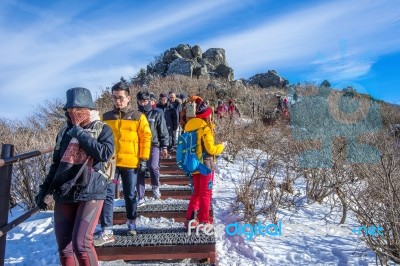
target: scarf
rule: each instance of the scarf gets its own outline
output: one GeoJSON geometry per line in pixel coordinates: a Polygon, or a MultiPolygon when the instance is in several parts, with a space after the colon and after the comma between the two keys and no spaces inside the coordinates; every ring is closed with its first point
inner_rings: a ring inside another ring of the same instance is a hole
{"type": "MultiPolygon", "coordinates": [[[[73,187],[81,188],[86,187],[89,183],[92,171],[93,160],[80,146],[78,141],[76,138],[72,138],[69,143],[62,157],[54,177],[53,185],[55,189],[57,189],[60,196],[64,196],[68,194],[73,187]]],[[[80,112],[67,112],[71,119],[71,121],[78,122],[79,125],[83,126],[84,130],[93,137],[93,133],[91,131],[91,127],[95,124],[94,121],[99,120],[98,111],[86,109],[88,111],[80,112]]]]}
{"type": "Polygon", "coordinates": [[[82,127],[86,126],[87,125],[91,122],[90,119],[90,109],[84,108],[72,108],[68,110],[67,111],[73,125],[78,125],[82,127]]]}

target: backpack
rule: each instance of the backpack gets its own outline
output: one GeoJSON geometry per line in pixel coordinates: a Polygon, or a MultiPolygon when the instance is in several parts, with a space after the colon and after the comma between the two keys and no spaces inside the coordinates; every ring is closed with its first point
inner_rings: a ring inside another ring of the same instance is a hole
{"type": "MultiPolygon", "coordinates": [[[[103,162],[104,168],[103,170],[99,169],[98,172],[104,176],[107,180],[110,180],[114,179],[115,172],[116,168],[116,157],[114,153],[106,162],[103,162]]],[[[93,137],[97,139],[101,132],[105,123],[100,121],[96,121],[91,129],[85,129],[85,131],[89,131],[93,137]]],[[[54,149],[55,151],[60,149],[60,146],[62,139],[68,128],[68,127],[69,126],[65,125],[64,126],[59,132],[57,135],[56,144],[54,149]]]]}
{"type": "Polygon", "coordinates": [[[186,117],[192,117],[190,118],[196,117],[196,102],[187,102],[185,109],[186,107],[186,117]]]}
{"type": "Polygon", "coordinates": [[[200,161],[197,157],[196,153],[197,139],[197,131],[193,131],[189,132],[182,133],[178,138],[176,152],[176,161],[180,169],[188,175],[194,172],[198,171],[204,175],[211,173],[211,169],[210,169],[202,163],[200,161]]]}

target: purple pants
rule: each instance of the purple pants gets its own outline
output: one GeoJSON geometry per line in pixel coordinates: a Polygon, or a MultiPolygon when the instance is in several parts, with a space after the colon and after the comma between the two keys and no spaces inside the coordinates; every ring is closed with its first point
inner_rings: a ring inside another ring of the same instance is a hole
{"type": "Polygon", "coordinates": [[[55,232],[61,264],[62,266],[83,265],[98,265],[98,260],[96,252],[93,245],[93,234],[99,218],[103,204],[103,200],[94,200],[90,201],[68,204],[55,203],[54,214],[55,232]]]}
{"type": "MultiPolygon", "coordinates": [[[[151,151],[150,158],[149,158],[147,166],[150,172],[151,184],[158,187],[160,185],[159,178],[159,166],[160,148],[158,147],[151,147],[151,151]]],[[[137,186],[138,199],[140,199],[144,197],[145,191],[145,180],[144,173],[138,173],[137,186]]]]}

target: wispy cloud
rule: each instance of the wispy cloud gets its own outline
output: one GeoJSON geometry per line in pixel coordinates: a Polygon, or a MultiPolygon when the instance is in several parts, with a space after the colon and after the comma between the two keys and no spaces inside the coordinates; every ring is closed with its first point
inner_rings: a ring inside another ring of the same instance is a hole
{"type": "Polygon", "coordinates": [[[272,19],[266,19],[264,23],[257,28],[222,37],[208,39],[203,45],[224,47],[228,55],[229,62],[239,76],[252,74],[256,69],[265,71],[272,68],[279,70],[295,70],[307,72],[313,72],[306,78],[317,79],[322,77],[334,79],[350,79],[362,76],[368,72],[378,56],[400,50],[400,25],[399,18],[400,2],[396,1],[334,1],[316,6],[288,12],[272,19]],[[340,46],[342,42],[346,43],[346,50],[342,52],[340,46]]]}
{"type": "Polygon", "coordinates": [[[23,109],[52,98],[63,98],[68,86],[87,86],[95,93],[98,88],[109,86],[122,76],[129,77],[136,73],[139,68],[145,66],[153,56],[159,54],[173,45],[187,42],[185,36],[195,39],[202,48],[220,47],[225,48],[229,63],[234,68],[236,77],[244,77],[273,68],[279,71],[294,70],[305,73],[305,79],[323,79],[336,80],[349,79],[365,75],[381,55],[400,50],[399,1],[379,1],[365,0],[324,2],[314,1],[314,6],[299,5],[304,9],[292,9],[291,5],[284,7],[277,13],[249,29],[239,20],[229,21],[231,13],[245,12],[248,7],[254,8],[249,14],[257,15],[259,5],[275,5],[273,1],[250,0],[233,2],[228,0],[186,1],[173,1],[162,7],[150,1],[139,5],[133,1],[110,1],[102,2],[88,1],[75,5],[68,1],[49,2],[46,8],[37,6],[32,2],[6,0],[0,2],[0,116],[15,117],[28,113],[23,109]],[[228,31],[218,27],[221,20],[228,25],[235,25],[228,31]],[[206,40],[189,35],[193,32],[201,32],[206,40]],[[19,99],[18,105],[8,99],[19,99]],[[232,28],[241,30],[232,34],[232,28]]]}
{"type": "MultiPolygon", "coordinates": [[[[217,16],[225,11],[219,7],[227,5],[227,1],[203,1],[177,6],[171,5],[163,9],[149,13],[145,12],[139,13],[132,8],[132,12],[136,12],[134,16],[128,16],[130,10],[123,10],[120,15],[111,14],[107,17],[102,16],[89,21],[77,19],[85,7],[72,9],[68,12],[61,14],[48,12],[32,6],[15,3],[16,7],[35,15],[38,19],[21,32],[14,32],[5,25],[0,25],[0,40],[2,41],[0,71],[0,86],[3,92],[13,87],[12,96],[21,99],[20,106],[26,106],[34,100],[64,96],[66,85],[76,83],[85,84],[91,89],[108,86],[122,75],[133,75],[141,63],[143,67],[148,62],[130,62],[126,58],[133,57],[153,44],[169,37],[190,29],[194,23],[199,23],[211,16],[217,16]],[[121,54],[118,48],[129,44],[129,54],[121,54]],[[35,96],[25,100],[23,96],[35,90],[35,96]],[[107,65],[92,64],[93,61],[108,62],[107,65]]],[[[19,109],[9,105],[5,97],[0,97],[1,114],[8,110],[8,115],[13,115],[19,109]]]]}

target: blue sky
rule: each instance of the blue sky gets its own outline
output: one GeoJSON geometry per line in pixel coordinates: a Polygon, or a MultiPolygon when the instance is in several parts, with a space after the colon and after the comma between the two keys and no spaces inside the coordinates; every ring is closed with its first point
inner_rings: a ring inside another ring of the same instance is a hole
{"type": "Polygon", "coordinates": [[[64,99],[67,88],[85,85],[96,97],[100,89],[111,85],[122,77],[130,77],[164,51],[179,44],[200,45],[203,50],[216,47],[225,49],[229,65],[235,70],[235,79],[244,78],[273,69],[292,83],[311,81],[319,82],[327,78],[334,86],[343,87],[353,85],[360,91],[371,94],[377,98],[400,104],[400,92],[398,88],[400,76],[400,0],[297,1],[272,1],[250,0],[239,1],[217,0],[189,1],[80,1],[76,0],[62,1],[24,1],[2,0],[0,4],[0,117],[11,118],[22,118],[30,114],[37,105],[56,98],[64,99]]]}

